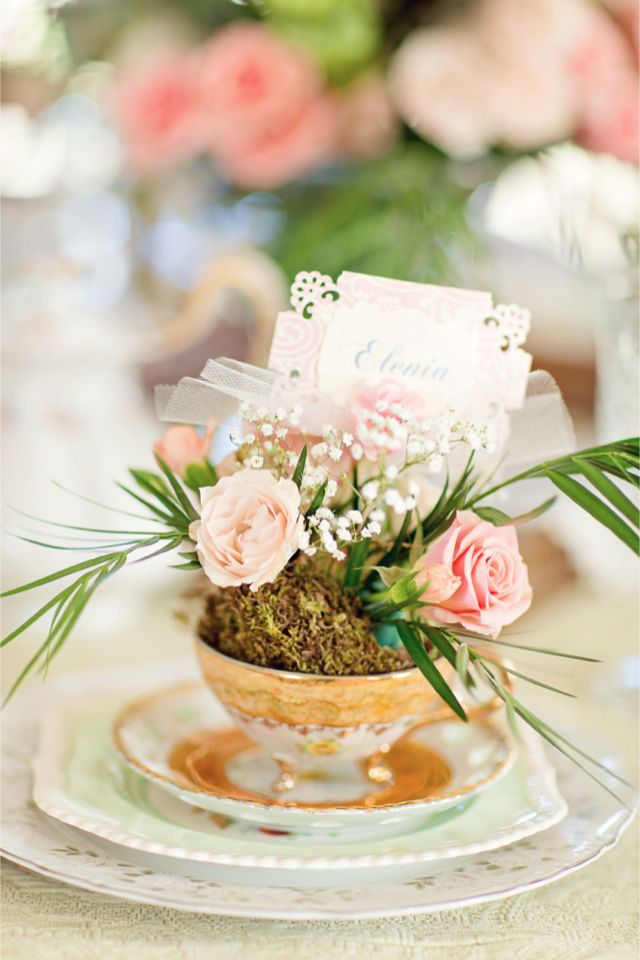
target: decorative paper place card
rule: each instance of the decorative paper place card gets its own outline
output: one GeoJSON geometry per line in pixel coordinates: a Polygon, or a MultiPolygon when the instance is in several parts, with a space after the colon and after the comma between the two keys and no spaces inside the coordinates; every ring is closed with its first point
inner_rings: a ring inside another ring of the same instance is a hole
{"type": "Polygon", "coordinates": [[[314,390],[338,404],[346,404],[362,382],[373,377],[393,377],[423,394],[433,412],[452,406],[463,415],[470,411],[492,418],[502,411],[517,409],[523,404],[532,357],[522,349],[529,329],[530,312],[517,306],[493,306],[491,293],[434,286],[346,272],[334,283],[330,277],[314,272],[298,274],[290,292],[293,309],[278,315],[269,362],[270,369],[296,380],[301,389],[314,390]]]}

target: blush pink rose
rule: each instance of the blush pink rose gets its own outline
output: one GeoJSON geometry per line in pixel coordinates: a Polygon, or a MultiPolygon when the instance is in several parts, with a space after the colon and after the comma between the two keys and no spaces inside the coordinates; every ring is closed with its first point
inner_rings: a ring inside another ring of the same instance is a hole
{"type": "Polygon", "coordinates": [[[334,102],[328,95],[315,99],[305,106],[291,119],[284,124],[249,142],[221,144],[217,157],[220,171],[237,185],[250,188],[272,189],[300,176],[329,161],[335,153],[337,129],[337,115],[334,102]]]}
{"type": "Polygon", "coordinates": [[[123,73],[116,82],[113,98],[113,112],[123,140],[128,163],[136,175],[150,175],[158,173],[192,157],[200,149],[201,127],[193,58],[185,53],[172,53],[152,63],[130,72],[123,73]]]}
{"type": "MultiPolygon", "coordinates": [[[[497,636],[503,626],[511,624],[529,608],[532,598],[527,569],[520,555],[515,527],[508,525],[497,528],[468,510],[459,512],[449,528],[426,553],[420,562],[422,571],[433,565],[442,565],[455,577],[460,579],[460,585],[448,598],[432,601],[438,605],[425,609],[425,615],[432,623],[446,625],[459,624],[470,631],[492,637],[497,636]]],[[[438,573],[439,582],[445,579],[438,573]]]]}
{"type": "Polygon", "coordinates": [[[174,473],[182,476],[189,465],[195,463],[200,463],[207,459],[216,425],[212,423],[207,426],[204,434],[200,434],[193,426],[183,425],[175,425],[168,428],[163,435],[161,439],[154,444],[153,449],[164,461],[174,473]]]}
{"type": "Polygon", "coordinates": [[[422,419],[425,415],[425,401],[421,394],[395,379],[386,377],[368,379],[357,391],[350,401],[350,409],[353,419],[353,432],[362,445],[367,459],[375,459],[383,453],[396,453],[404,449],[407,438],[407,430],[401,414],[407,414],[414,419],[422,419]],[[382,416],[384,423],[379,420],[382,416]]]}
{"type": "Polygon", "coordinates": [[[242,469],[231,476],[220,479],[216,485],[201,489],[201,517],[191,525],[189,532],[196,545],[198,558],[205,574],[212,583],[221,587],[236,587],[248,583],[254,592],[258,587],[275,579],[297,548],[298,537],[304,522],[300,512],[300,491],[292,480],[275,478],[268,470],[242,469]]]}

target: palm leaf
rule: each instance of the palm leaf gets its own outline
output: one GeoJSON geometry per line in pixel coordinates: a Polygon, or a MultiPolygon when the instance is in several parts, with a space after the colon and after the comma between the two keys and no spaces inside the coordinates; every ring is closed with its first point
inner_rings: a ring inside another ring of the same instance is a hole
{"type": "Polygon", "coordinates": [[[431,659],[426,652],[423,644],[411,625],[403,621],[397,621],[395,625],[401,640],[415,664],[420,670],[434,690],[462,721],[467,721],[467,716],[464,709],[447,683],[431,659]]]}
{"type": "Polygon", "coordinates": [[[602,501],[571,477],[552,470],[547,470],[546,474],[555,486],[613,533],[636,553],[640,555],[640,538],[627,524],[602,501]]]}

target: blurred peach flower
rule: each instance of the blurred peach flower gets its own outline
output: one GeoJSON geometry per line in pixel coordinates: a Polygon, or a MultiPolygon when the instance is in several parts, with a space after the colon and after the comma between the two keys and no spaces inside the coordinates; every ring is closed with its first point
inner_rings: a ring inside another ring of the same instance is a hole
{"type": "Polygon", "coordinates": [[[489,109],[492,91],[490,76],[493,70],[485,53],[470,31],[455,25],[417,29],[405,39],[392,59],[389,76],[390,93],[396,108],[407,124],[426,139],[455,154],[479,152],[492,142],[494,131],[489,109]]]}
{"type": "Polygon", "coordinates": [[[403,42],[392,60],[389,78],[392,97],[400,114],[416,131],[452,154],[475,153],[498,143],[527,151],[572,136],[593,149],[607,150],[624,159],[637,159],[637,75],[623,31],[610,16],[584,0],[482,0],[468,14],[445,26],[416,30],[403,42]]]}
{"type": "Polygon", "coordinates": [[[244,22],[220,29],[199,54],[197,87],[201,105],[202,126],[211,152],[225,174],[240,185],[267,188],[279,185],[320,163],[329,156],[335,142],[336,118],[333,102],[323,95],[323,78],[313,62],[298,49],[285,42],[261,24],[244,22]]]}
{"type": "Polygon", "coordinates": [[[362,159],[377,156],[388,150],[398,135],[398,118],[389,98],[386,84],[383,77],[376,73],[369,73],[360,77],[345,89],[339,97],[337,103],[339,125],[338,130],[338,152],[347,158],[362,159]]]}
{"type": "Polygon", "coordinates": [[[193,463],[200,463],[207,459],[216,425],[212,423],[207,426],[204,434],[200,434],[193,426],[185,425],[173,425],[167,429],[160,440],[155,443],[153,449],[155,453],[159,455],[175,474],[183,476],[187,467],[193,463]]]}
{"type": "Polygon", "coordinates": [[[172,51],[153,62],[136,69],[123,72],[116,82],[113,97],[113,109],[123,141],[128,164],[136,175],[153,175],[191,158],[200,148],[201,127],[193,58],[187,53],[172,51]]]}

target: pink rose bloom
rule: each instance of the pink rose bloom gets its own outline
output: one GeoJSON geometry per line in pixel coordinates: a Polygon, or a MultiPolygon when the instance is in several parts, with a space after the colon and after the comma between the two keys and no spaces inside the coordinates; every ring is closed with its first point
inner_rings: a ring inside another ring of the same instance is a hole
{"type": "Polygon", "coordinates": [[[461,579],[453,574],[451,568],[443,564],[426,562],[428,557],[425,555],[417,561],[413,568],[417,574],[415,579],[416,585],[425,587],[420,599],[431,604],[439,604],[449,599],[461,585],[461,579]]]}
{"type": "Polygon", "coordinates": [[[383,453],[396,453],[404,450],[407,438],[407,428],[400,414],[405,414],[414,419],[422,419],[425,415],[425,404],[423,396],[396,379],[383,377],[368,379],[358,390],[350,402],[350,408],[353,418],[355,435],[362,445],[367,458],[374,460],[383,453]],[[382,416],[384,423],[379,420],[382,416]]]}
{"type": "Polygon", "coordinates": [[[201,129],[193,60],[188,54],[172,53],[157,61],[130,72],[123,73],[116,82],[113,107],[129,163],[134,172],[139,175],[152,175],[191,158],[200,148],[201,129]]]}
{"type": "Polygon", "coordinates": [[[185,425],[173,425],[166,430],[161,439],[154,444],[153,449],[164,461],[174,473],[182,476],[189,465],[193,463],[200,463],[207,459],[216,424],[210,423],[202,436],[193,426],[185,425]]]}
{"type": "Polygon", "coordinates": [[[335,152],[337,124],[337,116],[334,102],[328,95],[314,100],[300,110],[292,120],[252,141],[240,144],[219,145],[218,166],[222,173],[239,186],[261,189],[272,189],[300,176],[329,161],[335,152]]]}
{"type": "MultiPolygon", "coordinates": [[[[511,624],[529,608],[532,598],[527,569],[520,555],[515,527],[508,525],[498,528],[468,510],[459,512],[450,527],[428,550],[420,562],[422,571],[434,565],[444,565],[453,577],[459,578],[461,585],[448,597],[434,602],[439,605],[424,609],[429,621],[442,625],[459,624],[469,631],[491,637],[497,636],[503,626],[511,624]]],[[[444,576],[438,572],[438,588],[444,581],[444,576]]]]}
{"type": "Polygon", "coordinates": [[[323,79],[313,62],[302,52],[284,41],[264,26],[256,23],[236,23],[220,30],[202,50],[199,61],[198,88],[201,106],[201,120],[212,155],[219,162],[222,172],[239,185],[269,189],[293,178],[328,159],[334,147],[337,121],[334,102],[323,94],[323,79]]]}
{"type": "Polygon", "coordinates": [[[268,470],[242,469],[231,476],[220,479],[216,485],[201,489],[201,518],[190,526],[189,534],[196,544],[196,550],[204,573],[213,584],[222,587],[236,587],[248,583],[254,591],[260,586],[275,579],[297,548],[298,536],[303,527],[304,520],[300,513],[300,491],[292,480],[275,478],[268,470]]]}

